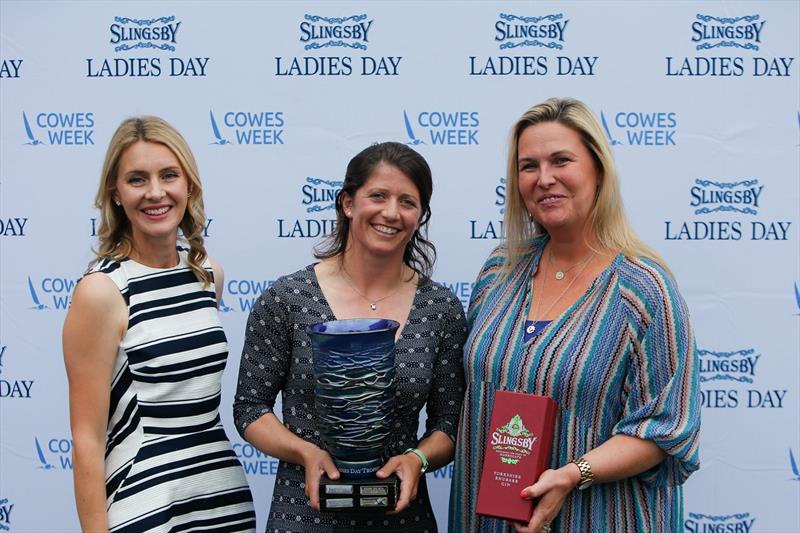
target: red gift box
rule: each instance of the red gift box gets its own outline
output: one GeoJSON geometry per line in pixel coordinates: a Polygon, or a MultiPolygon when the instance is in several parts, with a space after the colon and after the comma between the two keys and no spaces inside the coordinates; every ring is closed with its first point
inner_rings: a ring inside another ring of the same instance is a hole
{"type": "Polygon", "coordinates": [[[528,523],[533,512],[534,502],[520,497],[520,492],[535,482],[548,465],[552,445],[556,408],[555,402],[548,397],[509,391],[497,391],[495,395],[488,435],[485,449],[476,510],[477,514],[528,523]]]}

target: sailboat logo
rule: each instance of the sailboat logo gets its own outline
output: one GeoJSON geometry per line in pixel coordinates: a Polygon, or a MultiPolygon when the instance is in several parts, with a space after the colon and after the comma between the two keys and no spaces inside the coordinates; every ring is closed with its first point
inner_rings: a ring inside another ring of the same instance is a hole
{"type": "Polygon", "coordinates": [[[224,300],[225,299],[221,298],[220,299],[218,307],[220,312],[225,313],[234,311],[234,309],[225,304],[224,300]]]}
{"type": "Polygon", "coordinates": [[[612,146],[622,145],[623,143],[615,139],[612,135],[606,119],[604,114],[601,110],[601,123],[612,146]]]}
{"type": "Polygon", "coordinates": [[[405,128],[410,141],[405,144],[417,145],[422,144],[426,144],[421,139],[417,138],[412,128],[411,123],[407,114],[405,110],[403,112],[404,118],[405,128]]]}
{"type": "Polygon", "coordinates": [[[222,137],[216,121],[212,111],[209,109],[209,114],[213,135],[214,133],[215,140],[211,142],[211,144],[222,145],[232,144],[230,141],[222,137]]]}
{"type": "Polygon", "coordinates": [[[55,466],[47,462],[43,451],[38,440],[38,437],[35,437],[35,443],[37,454],[39,460],[41,465],[38,468],[48,470],[56,468],[55,466]]]}
{"type": "Polygon", "coordinates": [[[24,143],[26,145],[43,145],[44,143],[36,138],[33,133],[32,129],[26,115],[23,110],[22,114],[24,126],[27,138],[28,138],[28,142],[24,143]]]}
{"type": "Polygon", "coordinates": [[[31,309],[41,310],[48,309],[48,306],[40,302],[39,298],[36,292],[32,281],[29,275],[28,278],[28,285],[32,300],[34,305],[31,309]]]}

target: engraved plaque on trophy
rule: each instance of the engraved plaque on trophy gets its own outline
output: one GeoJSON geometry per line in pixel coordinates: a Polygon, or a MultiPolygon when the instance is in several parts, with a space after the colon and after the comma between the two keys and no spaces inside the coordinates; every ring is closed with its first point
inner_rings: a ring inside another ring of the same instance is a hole
{"type": "Polygon", "coordinates": [[[320,508],[325,511],[348,510],[387,510],[395,507],[399,491],[399,479],[394,475],[386,479],[378,479],[374,473],[382,466],[394,420],[395,394],[395,366],[394,353],[395,335],[400,323],[386,319],[351,319],[325,322],[312,325],[306,330],[312,342],[315,389],[315,406],[321,438],[325,448],[331,455],[340,473],[340,480],[331,480],[324,475],[320,482],[320,508]]]}
{"type": "Polygon", "coordinates": [[[497,390],[494,397],[491,418],[484,451],[483,464],[478,493],[476,509],[477,514],[523,522],[529,522],[535,503],[520,497],[521,490],[533,484],[547,467],[551,451],[555,420],[556,404],[551,398],[524,393],[497,390]]]}

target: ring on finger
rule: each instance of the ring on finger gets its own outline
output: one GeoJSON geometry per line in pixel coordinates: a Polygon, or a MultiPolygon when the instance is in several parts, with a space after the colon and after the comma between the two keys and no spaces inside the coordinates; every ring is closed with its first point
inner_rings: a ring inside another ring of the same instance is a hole
{"type": "Polygon", "coordinates": [[[545,533],[550,533],[551,531],[551,527],[550,523],[544,523],[542,526],[542,532],[545,533]]]}

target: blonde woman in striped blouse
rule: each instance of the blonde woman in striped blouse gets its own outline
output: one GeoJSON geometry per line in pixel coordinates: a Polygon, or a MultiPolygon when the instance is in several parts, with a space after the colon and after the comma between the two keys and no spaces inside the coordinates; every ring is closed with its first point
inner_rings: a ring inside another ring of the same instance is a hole
{"type": "Polygon", "coordinates": [[[595,115],[583,103],[573,99],[550,99],[529,109],[512,128],[508,166],[509,191],[505,216],[506,242],[493,251],[482,268],[473,291],[467,319],[471,331],[465,347],[466,392],[458,435],[450,513],[450,531],[472,531],[565,532],[601,531],[667,533],[682,529],[682,482],[699,467],[698,440],[700,413],[697,354],[687,308],[667,267],[657,254],[636,237],[625,217],[610,146],[595,115]],[[552,397],[559,405],[550,468],[519,497],[538,500],[529,523],[511,523],[474,514],[492,396],[499,389],[522,391],[552,397]]]}

